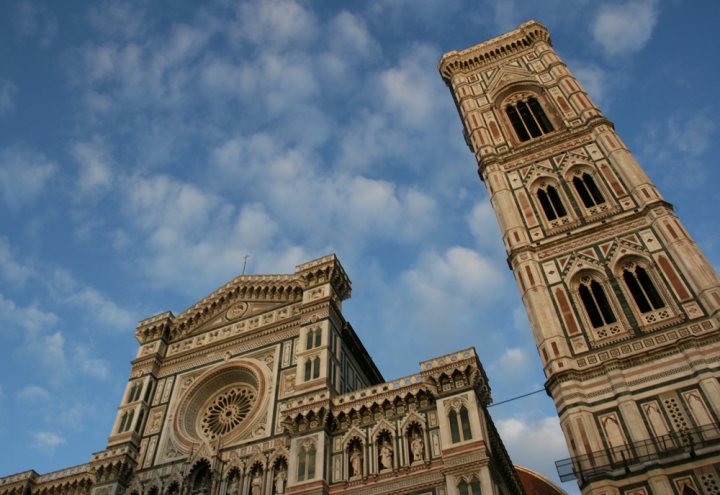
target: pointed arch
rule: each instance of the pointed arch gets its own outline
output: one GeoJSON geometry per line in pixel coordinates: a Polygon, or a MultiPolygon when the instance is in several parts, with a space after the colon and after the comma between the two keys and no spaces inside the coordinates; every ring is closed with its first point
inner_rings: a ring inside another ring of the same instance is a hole
{"type": "Polygon", "coordinates": [[[373,443],[377,441],[379,435],[386,431],[394,438],[397,432],[395,426],[383,418],[383,419],[379,421],[371,431],[370,435],[370,439],[373,443]]]}
{"type": "Polygon", "coordinates": [[[364,446],[367,442],[367,437],[364,431],[353,425],[344,436],[342,444],[343,450],[347,450],[350,443],[355,439],[358,439],[364,446]]]}

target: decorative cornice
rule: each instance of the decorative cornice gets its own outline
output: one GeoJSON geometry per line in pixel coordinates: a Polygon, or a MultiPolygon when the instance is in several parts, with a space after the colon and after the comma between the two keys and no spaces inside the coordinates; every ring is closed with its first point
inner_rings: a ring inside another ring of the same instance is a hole
{"type": "Polygon", "coordinates": [[[170,341],[176,341],[188,335],[201,325],[239,301],[290,302],[298,302],[302,300],[303,290],[322,283],[330,282],[339,298],[343,300],[351,296],[351,283],[337,257],[332,254],[297,266],[295,274],[253,275],[243,275],[236,278],[175,317],[172,312],[165,312],[139,322],[135,335],[138,341],[142,344],[161,338],[170,341]]]}
{"type": "Polygon", "coordinates": [[[453,75],[459,72],[477,70],[500,60],[504,60],[509,55],[526,50],[534,45],[537,41],[542,41],[552,45],[549,33],[544,25],[534,20],[522,24],[516,29],[500,36],[460,51],[454,50],[443,55],[438,65],[441,76],[445,82],[449,83],[453,75]]]}

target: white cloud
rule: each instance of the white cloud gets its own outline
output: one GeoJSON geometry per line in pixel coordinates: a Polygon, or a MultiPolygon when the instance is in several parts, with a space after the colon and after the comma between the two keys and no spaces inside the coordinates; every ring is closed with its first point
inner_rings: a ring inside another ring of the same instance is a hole
{"type": "Polygon", "coordinates": [[[30,385],[32,386],[27,386],[17,394],[18,399],[29,402],[39,402],[48,401],[51,399],[51,395],[45,388],[38,386],[30,385]]]}
{"type": "Polygon", "coordinates": [[[447,332],[452,332],[452,324],[449,315],[473,315],[472,308],[480,306],[493,304],[504,285],[504,279],[495,263],[475,251],[462,247],[452,247],[442,254],[430,251],[421,255],[415,267],[401,275],[403,290],[416,299],[417,317],[425,322],[427,327],[445,328],[447,332]]]}
{"type": "Polygon", "coordinates": [[[65,350],[65,339],[61,331],[57,331],[49,335],[40,335],[28,340],[28,349],[31,354],[40,361],[41,366],[50,371],[49,382],[55,386],[59,385],[69,377],[72,371],[69,365],[65,350]]]}
{"type": "Polygon", "coordinates": [[[406,126],[410,128],[425,128],[431,120],[437,118],[434,109],[441,102],[445,103],[446,95],[436,75],[428,70],[430,60],[438,61],[440,55],[435,48],[428,45],[416,44],[407,56],[401,58],[400,66],[389,69],[383,72],[380,77],[387,109],[406,126]]]}
{"type": "Polygon", "coordinates": [[[97,137],[90,141],[77,142],[72,145],[70,152],[80,166],[79,172],[78,183],[81,191],[84,193],[107,189],[112,184],[113,176],[109,154],[103,141],[97,137]]]}
{"type": "Polygon", "coordinates": [[[77,344],[73,350],[72,357],[73,366],[83,372],[83,374],[97,378],[104,379],[108,377],[109,371],[109,363],[107,359],[95,357],[93,354],[93,349],[86,345],[77,344]]]}
{"type": "Polygon", "coordinates": [[[66,442],[65,438],[58,434],[50,432],[35,432],[33,436],[35,443],[34,447],[38,450],[42,451],[43,453],[52,454],[57,446],[67,443],[66,442]]]}
{"type": "Polygon", "coordinates": [[[137,319],[127,310],[121,307],[94,288],[80,283],[72,275],[69,271],[57,267],[52,274],[49,281],[49,287],[53,295],[62,302],[71,304],[80,309],[87,318],[95,323],[101,330],[111,329],[123,331],[134,328],[137,319]]]}
{"type": "Polygon", "coordinates": [[[25,204],[32,203],[48,184],[56,170],[56,166],[42,154],[14,147],[0,150],[0,194],[7,205],[11,208],[16,209],[25,204]]]}
{"type": "Polygon", "coordinates": [[[662,181],[674,186],[679,185],[689,189],[696,189],[702,185],[708,173],[708,165],[704,156],[712,144],[717,125],[715,121],[708,117],[706,111],[700,111],[692,114],[686,113],[676,114],[669,117],[663,122],[652,122],[646,126],[644,135],[639,141],[641,160],[648,170],[661,175],[662,181]],[[678,163],[682,164],[683,174],[673,173],[678,163]]]}
{"type": "Polygon", "coordinates": [[[6,79],[0,79],[0,116],[2,116],[11,113],[15,107],[15,98],[18,90],[16,86],[10,81],[6,79]]]}
{"type": "Polygon", "coordinates": [[[13,328],[19,328],[25,330],[24,334],[33,337],[43,330],[53,327],[59,320],[58,316],[51,312],[42,311],[34,305],[26,307],[18,307],[13,300],[6,298],[0,293],[0,321],[6,323],[0,327],[7,332],[12,331],[13,328]]]}
{"type": "Polygon", "coordinates": [[[513,318],[514,327],[519,330],[530,332],[531,329],[527,312],[524,306],[521,305],[513,310],[512,316],[513,318]]]}
{"type": "Polygon", "coordinates": [[[48,412],[46,421],[51,424],[56,424],[66,428],[81,429],[89,419],[95,414],[95,407],[88,404],[84,404],[80,402],[76,402],[68,407],[64,405],[55,408],[48,412]]]}
{"type": "Polygon", "coordinates": [[[145,10],[139,4],[121,0],[107,1],[107,0],[90,7],[88,11],[88,19],[92,27],[96,29],[99,34],[104,35],[111,35],[126,38],[133,38],[143,33],[145,29],[145,10]]]}
{"type": "Polygon", "coordinates": [[[261,2],[248,2],[241,4],[237,12],[238,22],[232,29],[231,34],[236,37],[252,41],[257,44],[261,44],[266,48],[278,48],[303,46],[314,39],[318,31],[317,22],[313,13],[297,2],[290,0],[270,0],[261,2]]]}
{"type": "Polygon", "coordinates": [[[533,419],[528,419],[517,417],[496,421],[497,428],[514,464],[518,464],[551,477],[555,482],[560,484],[554,466],[554,461],[564,459],[569,457],[564,437],[557,417],[552,416],[533,419]]]}
{"type": "Polygon", "coordinates": [[[522,349],[518,348],[509,348],[505,352],[498,362],[497,365],[505,371],[515,370],[526,367],[528,363],[528,358],[522,349]]]}
{"type": "Polygon", "coordinates": [[[632,0],[618,4],[604,4],[600,7],[592,28],[595,43],[599,44],[608,56],[612,57],[630,54],[642,50],[650,38],[658,17],[657,0],[632,0]]]}
{"type": "Polygon", "coordinates": [[[328,28],[328,35],[332,40],[329,44],[330,50],[344,56],[360,57],[364,58],[379,55],[381,51],[380,45],[372,36],[368,30],[364,19],[347,11],[342,11],[330,21],[328,28]]]}
{"type": "Polygon", "coordinates": [[[494,210],[489,200],[485,200],[476,204],[470,212],[467,218],[467,223],[474,237],[478,248],[498,253],[503,253],[504,247],[500,230],[494,210]]]}
{"type": "Polygon", "coordinates": [[[574,60],[566,61],[572,72],[577,79],[596,105],[606,113],[608,109],[607,99],[609,88],[608,80],[609,78],[607,72],[595,64],[574,60]]]}
{"type": "Polygon", "coordinates": [[[58,32],[58,26],[56,17],[47,7],[44,3],[28,0],[22,0],[16,4],[15,19],[15,26],[21,39],[26,38],[37,38],[40,45],[44,47],[48,47],[58,32]]]}
{"type": "Polygon", "coordinates": [[[22,286],[31,277],[35,275],[35,270],[29,265],[18,262],[7,237],[0,237],[0,273],[6,281],[22,286]]]}

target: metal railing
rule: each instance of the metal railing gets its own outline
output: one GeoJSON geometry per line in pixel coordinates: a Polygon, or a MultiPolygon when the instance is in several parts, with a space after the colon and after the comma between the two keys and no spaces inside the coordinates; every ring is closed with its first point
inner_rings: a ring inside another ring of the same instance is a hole
{"type": "Polygon", "coordinates": [[[620,477],[648,463],[655,462],[688,454],[692,457],[703,453],[706,449],[717,450],[711,447],[720,447],[720,424],[710,424],[693,429],[687,429],[670,433],[670,434],[595,452],[590,454],[557,461],[556,466],[560,479],[564,482],[578,479],[581,485],[594,478],[604,476],[620,477]]]}

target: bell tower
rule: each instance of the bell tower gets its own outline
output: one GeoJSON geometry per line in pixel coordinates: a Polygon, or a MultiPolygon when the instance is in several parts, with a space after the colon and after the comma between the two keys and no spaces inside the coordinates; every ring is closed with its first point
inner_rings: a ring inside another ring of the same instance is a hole
{"type": "Polygon", "coordinates": [[[445,54],[438,65],[441,76],[449,87],[462,121],[465,140],[478,162],[480,178],[486,186],[501,229],[509,263],[517,281],[544,367],[547,390],[554,400],[572,458],[558,463],[561,479],[577,479],[584,494],[718,494],[720,485],[720,369],[720,279],[666,202],[605,117],[555,53],[546,27],[532,20],[510,32],[470,48],[445,54]]]}

